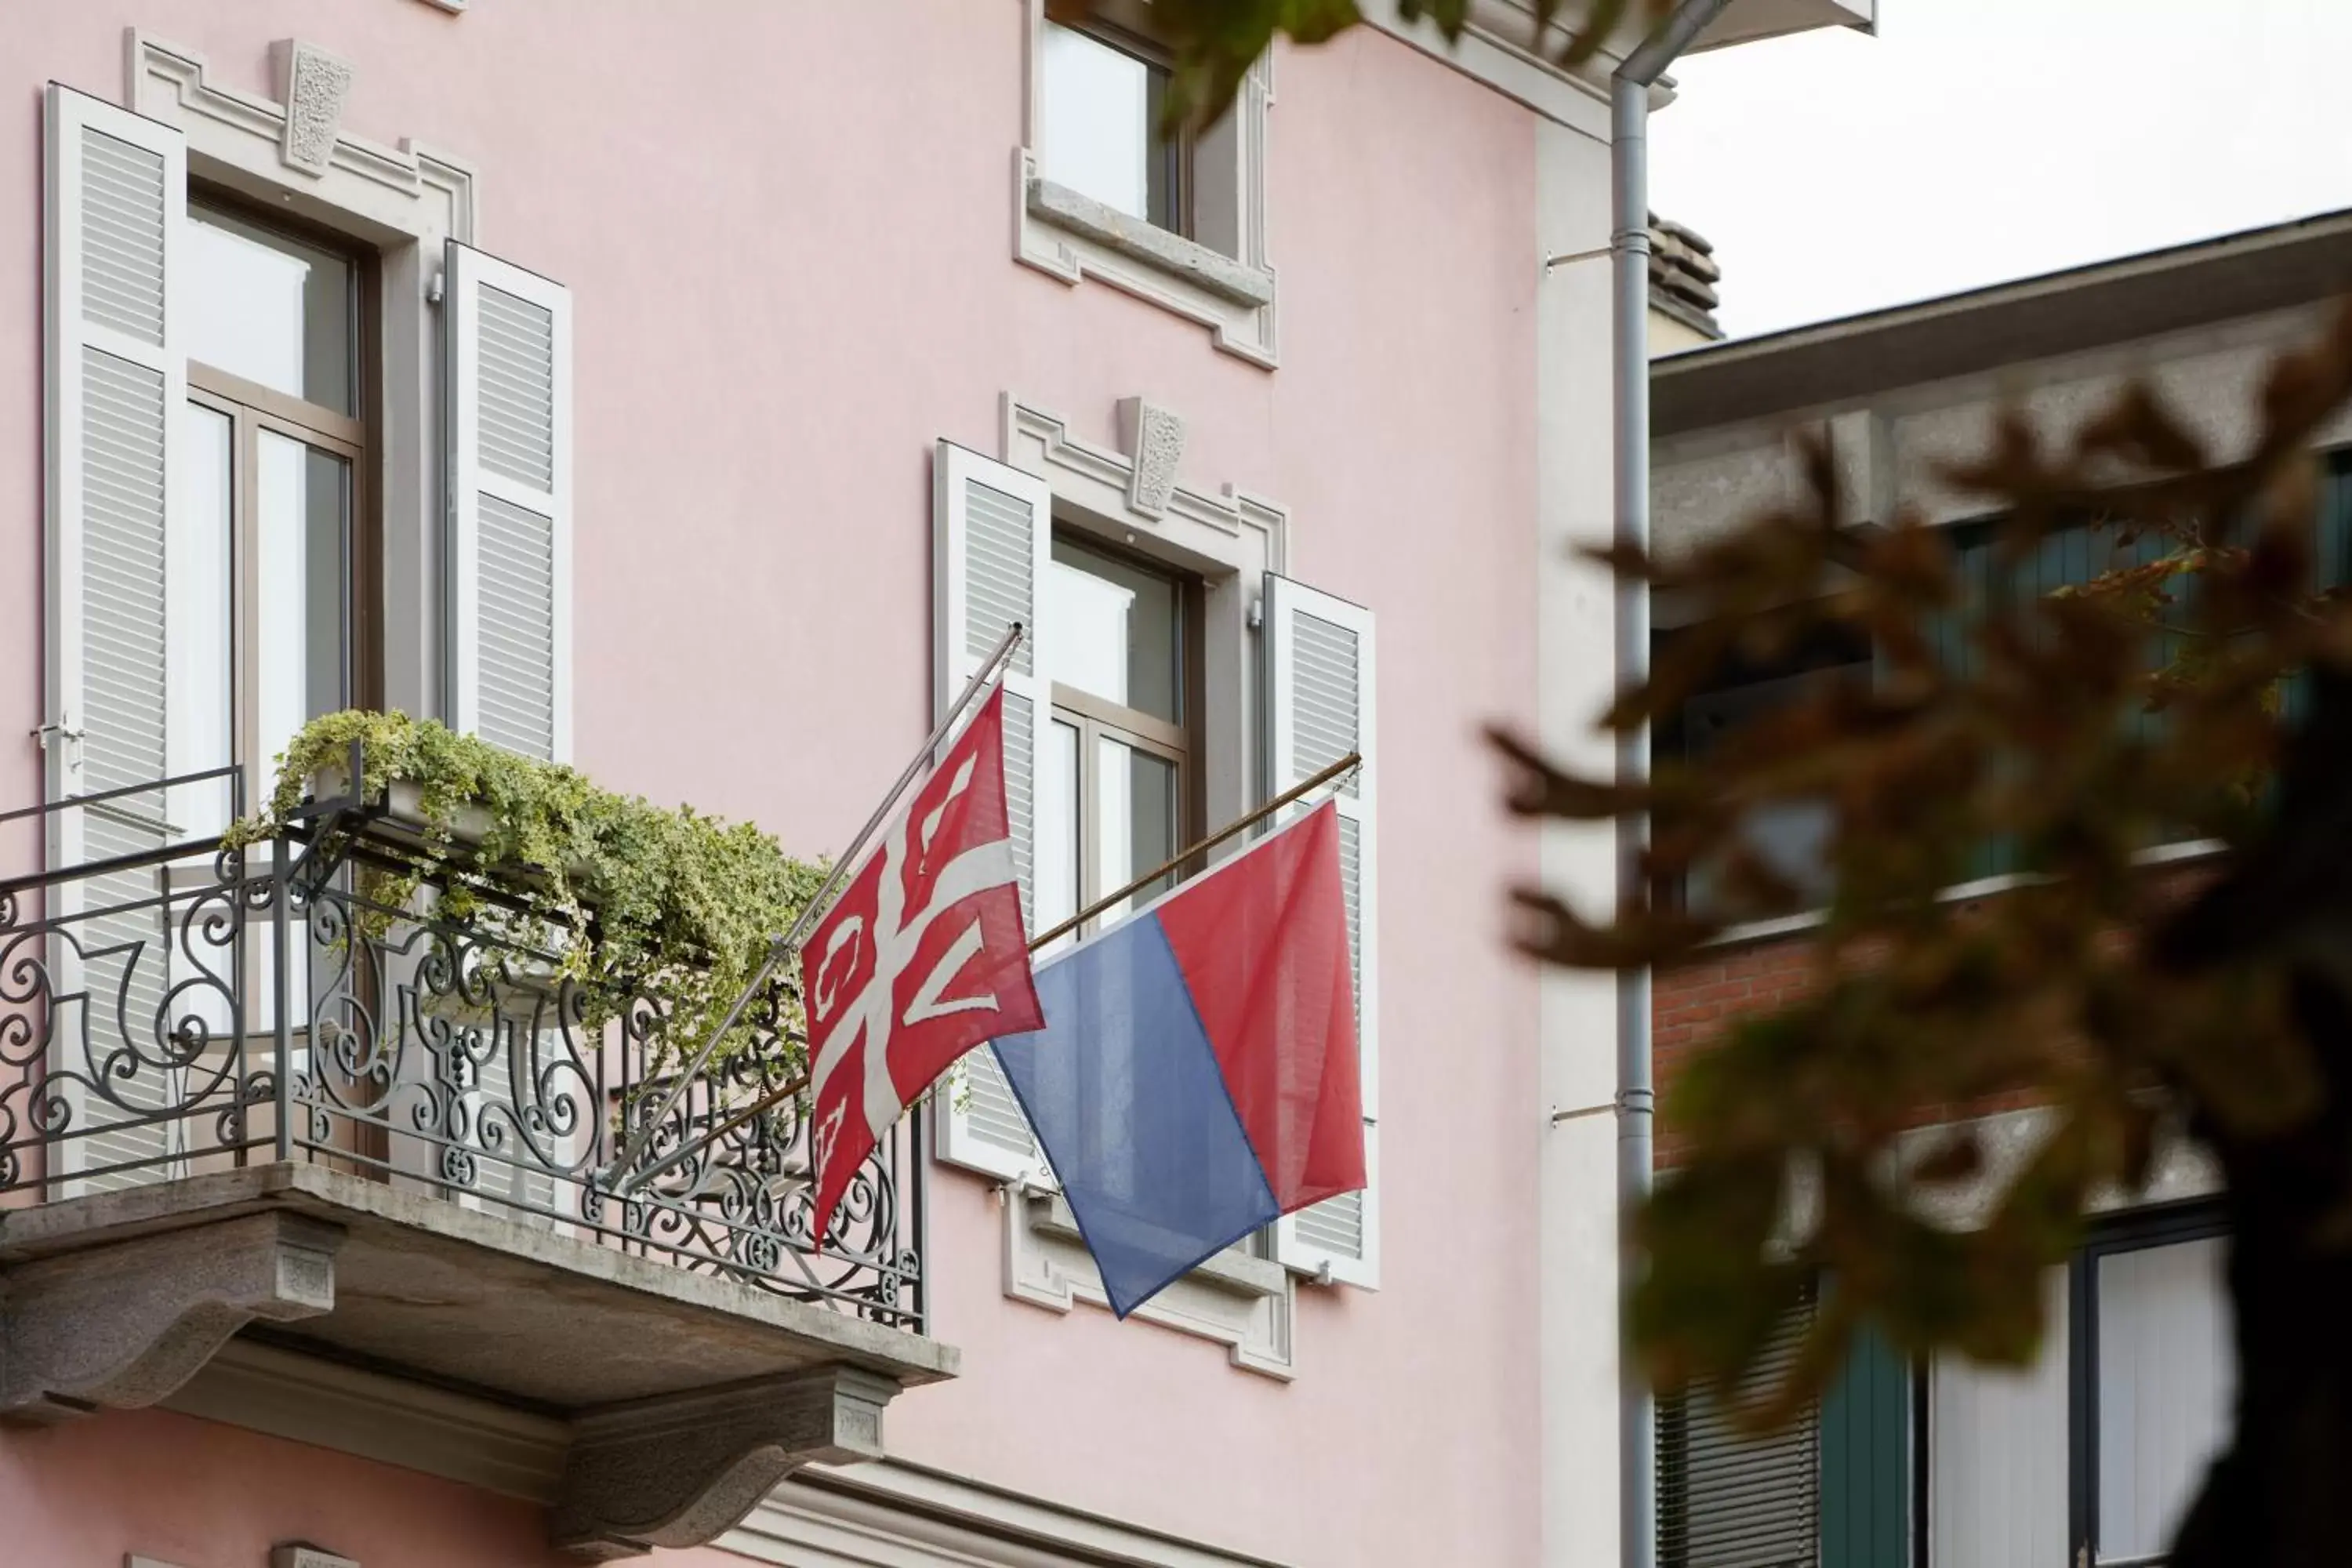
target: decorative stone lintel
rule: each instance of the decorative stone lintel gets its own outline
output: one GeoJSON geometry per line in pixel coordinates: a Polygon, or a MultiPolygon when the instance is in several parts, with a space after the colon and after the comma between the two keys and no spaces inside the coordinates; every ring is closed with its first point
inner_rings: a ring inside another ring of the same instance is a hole
{"type": "Polygon", "coordinates": [[[334,1254],[344,1237],[341,1229],[301,1215],[264,1214],[109,1243],[16,1264],[0,1276],[0,1423],[46,1426],[105,1408],[142,1407],[157,1403],[187,1381],[241,1328],[255,1321],[286,1322],[330,1312],[335,1301],[334,1254]]]}
{"type": "Polygon", "coordinates": [[[1156,521],[1166,514],[1177,484],[1179,469],[1188,434],[1181,416],[1138,397],[1129,397],[1117,404],[1117,417],[1120,441],[1132,461],[1128,500],[1131,510],[1156,521]]]}
{"type": "Polygon", "coordinates": [[[1039,177],[1029,180],[1025,200],[1030,215],[1087,237],[1238,305],[1261,308],[1274,302],[1274,278],[1195,241],[1160,228],[1055,182],[1039,177]]]}
{"type": "Polygon", "coordinates": [[[900,1386],[891,1378],[854,1367],[834,1366],[715,1390],[635,1402],[576,1416],[561,1492],[550,1518],[551,1539],[557,1547],[585,1561],[606,1561],[708,1542],[737,1524],[794,1468],[812,1462],[844,1464],[882,1456],[881,1410],[900,1386]]]}
{"type": "Polygon", "coordinates": [[[314,176],[325,175],[331,163],[352,78],[352,63],[310,42],[286,39],[271,44],[271,57],[280,99],[286,107],[280,152],[281,160],[289,167],[314,176]]]}

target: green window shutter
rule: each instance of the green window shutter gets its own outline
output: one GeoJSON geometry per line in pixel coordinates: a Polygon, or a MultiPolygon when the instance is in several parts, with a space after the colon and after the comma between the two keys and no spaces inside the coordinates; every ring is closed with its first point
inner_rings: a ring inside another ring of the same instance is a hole
{"type": "Polygon", "coordinates": [[[1825,1396],[1821,1410],[1820,1491],[1822,1568],[1897,1568],[1910,1560],[1910,1468],[1912,1375],[1909,1368],[1874,1330],[1859,1334],[1843,1373],[1825,1396]]]}

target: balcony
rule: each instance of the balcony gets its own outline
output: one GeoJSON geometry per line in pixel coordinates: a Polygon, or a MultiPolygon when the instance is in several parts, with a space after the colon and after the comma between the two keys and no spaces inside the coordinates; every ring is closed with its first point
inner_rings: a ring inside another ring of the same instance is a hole
{"type": "MultiPolygon", "coordinates": [[[[308,1399],[299,1436],[383,1458],[383,1410],[454,1402],[522,1435],[482,1482],[548,1503],[555,1543],[593,1560],[709,1540],[797,1465],[878,1455],[881,1406],[902,1387],[953,1375],[956,1352],[925,1337],[920,1121],[910,1118],[869,1162],[824,1237],[811,1236],[806,1125],[790,1099],[622,1198],[610,1177],[621,1130],[654,1114],[674,1081],[652,1070],[679,1059],[652,997],[583,994],[552,952],[520,944],[499,899],[451,900],[446,879],[393,903],[374,896],[411,838],[384,805],[326,802],[285,837],[235,849],[216,837],[174,842],[162,807],[201,787],[244,798],[231,770],[0,816],[0,853],[78,862],[0,881],[0,1421],[39,1424],[156,1402],[239,1420],[257,1378],[352,1394],[353,1431],[327,1430],[308,1399]]],[[[782,1079],[781,988],[753,1005],[762,1047],[688,1081],[652,1149],[676,1151],[782,1079]]],[[[594,942],[593,916],[561,942],[594,942]]]]}

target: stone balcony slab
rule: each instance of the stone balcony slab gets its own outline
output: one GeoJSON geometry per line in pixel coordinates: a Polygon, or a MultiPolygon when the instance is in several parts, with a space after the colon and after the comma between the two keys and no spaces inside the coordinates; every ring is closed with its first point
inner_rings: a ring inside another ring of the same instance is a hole
{"type": "Polygon", "coordinates": [[[899,1389],[953,1376],[959,1358],[951,1346],[725,1277],[698,1272],[317,1163],[263,1164],[0,1212],[0,1421],[44,1423],[165,1399],[241,1332],[331,1366],[358,1367],[562,1424],[568,1441],[551,1527],[558,1544],[594,1560],[711,1539],[799,1464],[878,1456],[881,1408],[899,1389]]]}

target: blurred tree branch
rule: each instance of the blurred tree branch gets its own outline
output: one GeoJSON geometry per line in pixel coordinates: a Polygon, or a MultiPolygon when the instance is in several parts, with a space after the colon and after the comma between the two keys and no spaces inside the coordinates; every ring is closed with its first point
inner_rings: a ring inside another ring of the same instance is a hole
{"type": "Polygon", "coordinates": [[[1742,1386],[1776,1324],[1817,1279],[1834,1279],[1794,1373],[1745,1413],[1773,1425],[1823,1392],[1861,1322],[1875,1323],[1900,1352],[2024,1363],[2040,1344],[2044,1273],[2075,1248],[2095,1193],[2137,1191],[2168,1128],[2203,1139],[2225,1172],[2241,1394],[2235,1435],[2176,1546],[2175,1566],[2339,1563],[2352,1528],[2352,612],[2317,570],[2318,431],[2352,396],[2352,309],[2316,342],[2272,366],[2252,449],[2223,461],[2147,385],[2135,385],[2067,441],[2051,441],[2021,412],[2003,416],[1987,452],[1943,476],[1999,516],[1990,584],[1965,593],[1948,532],[1906,511],[1883,529],[1849,529],[1827,449],[1808,446],[1804,497],[1671,563],[1608,552],[1610,565],[1696,608],[1639,687],[1620,693],[1602,723],[1619,735],[1658,722],[1733,659],[1768,660],[1831,630],[1874,649],[1874,679],[1819,683],[1695,761],[1662,757],[1646,784],[1576,775],[1503,734],[1514,812],[1586,822],[1649,814],[1648,883],[1612,911],[1580,911],[1544,889],[1520,890],[1524,949],[1544,962],[1590,969],[1676,965],[1732,926],[1822,906],[1803,1000],[1736,1020],[1673,1084],[1665,1113],[1685,1152],[1634,1222],[1648,1266],[1629,1303],[1633,1346],[1661,1389],[1742,1386]],[[1930,1218],[1937,1189],[1981,1177],[1987,1161],[1962,1121],[1920,1159],[1916,1131],[1935,1115],[2022,1094],[2047,1109],[2048,1137],[1996,1194],[1982,1228],[1961,1232],[1930,1218]],[[1759,853],[1748,826],[1759,811],[1796,802],[1827,805],[1829,896],[1800,889],[1759,853]],[[2055,594],[2020,585],[2043,542],[2081,526],[2134,550],[2135,561],[2055,594]],[[2221,847],[2221,872],[2193,894],[2147,866],[2150,847],[2195,840],[2221,847]],[[1989,841],[2014,847],[2014,886],[1963,903],[1947,897],[1989,841]],[[1654,894],[1697,873],[1712,895],[1696,913],[1654,894]],[[2291,746],[2286,693],[2307,698],[2291,746]]]}

